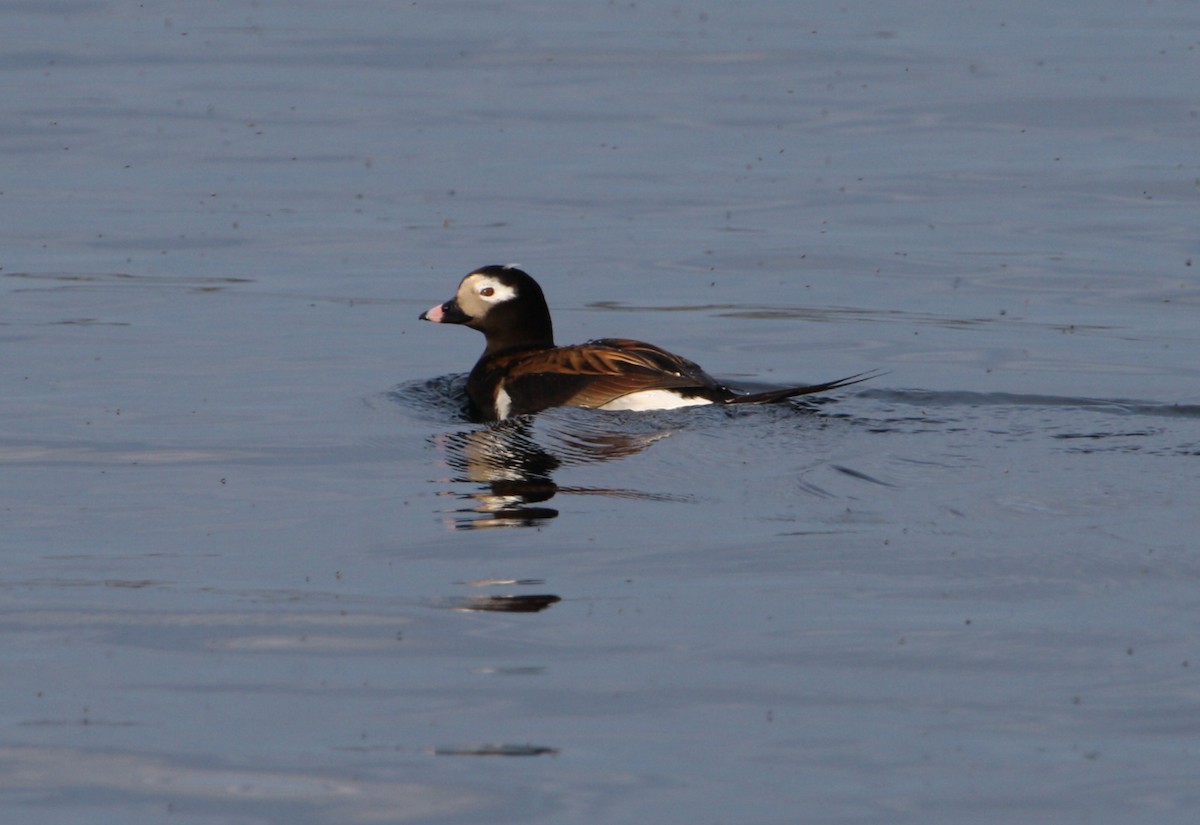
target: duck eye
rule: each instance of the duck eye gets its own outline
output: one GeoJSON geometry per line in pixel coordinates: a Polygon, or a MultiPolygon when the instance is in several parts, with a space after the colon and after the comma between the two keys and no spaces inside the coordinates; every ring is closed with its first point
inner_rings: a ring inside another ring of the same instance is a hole
{"type": "Polygon", "coordinates": [[[494,288],[489,286],[484,288],[480,290],[480,294],[484,297],[489,297],[493,296],[495,292],[494,288]]]}

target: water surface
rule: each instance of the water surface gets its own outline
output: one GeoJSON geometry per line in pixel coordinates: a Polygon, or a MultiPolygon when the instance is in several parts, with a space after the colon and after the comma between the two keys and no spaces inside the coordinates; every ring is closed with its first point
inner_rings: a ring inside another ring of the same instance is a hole
{"type": "Polygon", "coordinates": [[[43,823],[230,822],[946,823],[1195,821],[1200,702],[1195,498],[1200,484],[1195,67],[1200,16],[1190,3],[967,6],[941,2],[865,10],[780,1],[702,9],[663,3],[229,3],[66,2],[6,5],[0,137],[0,499],[4,506],[0,805],[6,820],[43,823]],[[738,410],[696,408],[644,415],[560,410],[494,427],[464,420],[460,387],[483,342],[474,332],[415,320],[475,266],[519,261],[545,286],[563,343],[610,335],[650,339],[747,388],[821,381],[878,368],[887,375],[807,403],[738,410]]]}

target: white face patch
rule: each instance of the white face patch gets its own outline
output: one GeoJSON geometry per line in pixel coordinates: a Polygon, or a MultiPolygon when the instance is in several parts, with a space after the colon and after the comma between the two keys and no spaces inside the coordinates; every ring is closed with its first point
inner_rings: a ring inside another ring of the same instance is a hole
{"type": "Polygon", "coordinates": [[[517,292],[515,288],[496,279],[484,276],[480,276],[470,280],[470,287],[473,293],[486,303],[491,304],[498,304],[516,297],[517,292]]]}
{"type": "Polygon", "coordinates": [[[456,301],[465,314],[474,319],[484,318],[493,306],[509,301],[517,297],[517,288],[487,274],[473,273],[465,278],[460,285],[456,295],[456,301]]]}
{"type": "Polygon", "coordinates": [[[656,389],[654,390],[645,390],[628,394],[602,405],[597,409],[610,410],[622,410],[641,411],[670,409],[691,406],[711,404],[712,402],[704,398],[686,397],[670,390],[656,389]]]}

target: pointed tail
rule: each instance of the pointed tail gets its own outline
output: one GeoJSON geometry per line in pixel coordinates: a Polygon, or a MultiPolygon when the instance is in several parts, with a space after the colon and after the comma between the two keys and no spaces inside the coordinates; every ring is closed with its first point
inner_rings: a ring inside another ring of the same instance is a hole
{"type": "Polygon", "coordinates": [[[886,371],[874,370],[819,384],[771,390],[743,395],[737,395],[725,400],[726,404],[758,404],[775,402],[798,396],[819,393],[863,382],[884,375],[886,371]]]}

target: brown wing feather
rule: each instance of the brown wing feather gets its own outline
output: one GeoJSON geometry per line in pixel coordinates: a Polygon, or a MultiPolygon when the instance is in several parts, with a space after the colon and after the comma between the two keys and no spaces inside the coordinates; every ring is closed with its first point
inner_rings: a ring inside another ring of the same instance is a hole
{"type": "Polygon", "coordinates": [[[556,406],[601,407],[629,394],[647,390],[674,389],[718,403],[743,404],[768,403],[856,384],[880,374],[871,372],[810,386],[784,388],[740,395],[719,383],[693,362],[648,343],[626,339],[603,339],[579,345],[505,353],[481,360],[468,383],[468,392],[476,405],[488,415],[496,415],[488,409],[500,385],[511,400],[510,414],[533,412],[556,406]]]}
{"type": "Polygon", "coordinates": [[[628,339],[603,339],[580,345],[566,346],[537,353],[522,361],[516,371],[535,381],[542,375],[553,374],[560,384],[573,375],[581,379],[568,398],[558,403],[573,406],[598,407],[631,393],[655,389],[703,388],[718,392],[724,389],[696,364],[653,345],[628,339]]]}

